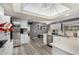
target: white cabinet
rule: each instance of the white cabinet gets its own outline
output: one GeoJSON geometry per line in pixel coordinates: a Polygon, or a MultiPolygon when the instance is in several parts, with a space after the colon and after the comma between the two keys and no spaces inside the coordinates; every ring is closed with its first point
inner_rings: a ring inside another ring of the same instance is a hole
{"type": "Polygon", "coordinates": [[[62,38],[59,36],[57,36],[53,35],[53,42],[56,42],[61,40],[62,38]]]}
{"type": "Polygon", "coordinates": [[[12,55],[13,53],[13,41],[11,42],[8,40],[4,45],[1,49],[0,47],[0,55],[12,55]]]}
{"type": "Polygon", "coordinates": [[[71,54],[65,51],[53,46],[52,54],[55,55],[71,55],[71,54]]]}
{"type": "Polygon", "coordinates": [[[5,50],[1,53],[4,55],[12,55],[13,53],[13,42],[9,42],[9,40],[3,47],[5,48],[2,50],[5,50]]]}
{"type": "Polygon", "coordinates": [[[44,34],[43,35],[43,43],[44,45],[49,44],[53,42],[53,36],[52,35],[44,34]]]}
{"type": "Polygon", "coordinates": [[[46,45],[47,43],[47,34],[43,34],[43,44],[46,45]]]}
{"type": "Polygon", "coordinates": [[[2,40],[7,40],[7,41],[0,49],[0,55],[12,55],[13,53],[13,41],[10,41],[10,33],[9,32],[5,34],[7,35],[5,36],[4,37],[5,33],[2,32],[2,35],[1,34],[0,32],[1,37],[2,36],[1,39],[2,40]]]}
{"type": "Polygon", "coordinates": [[[59,41],[68,39],[68,37],[61,36],[53,35],[53,42],[58,42],[59,41]]]}
{"type": "Polygon", "coordinates": [[[23,30],[23,33],[21,35],[21,44],[31,43],[30,42],[30,36],[28,36],[28,34],[30,31],[30,27],[27,23],[29,22],[25,20],[22,20],[21,23],[21,28],[26,30],[23,30]]]}
{"type": "Polygon", "coordinates": [[[30,43],[30,35],[29,37],[27,33],[23,34],[21,34],[21,44],[30,43]]]}

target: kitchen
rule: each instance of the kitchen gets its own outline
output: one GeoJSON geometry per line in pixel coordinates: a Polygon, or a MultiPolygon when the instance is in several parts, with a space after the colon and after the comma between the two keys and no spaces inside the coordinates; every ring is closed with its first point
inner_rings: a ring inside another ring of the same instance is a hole
{"type": "MultiPolygon", "coordinates": [[[[0,26],[1,24],[0,30],[0,55],[8,55],[6,54],[11,55],[13,54],[13,40],[10,39],[10,32],[9,31],[5,32],[7,31],[2,31],[1,28],[2,30],[2,26],[4,26],[8,24],[10,24],[10,18],[12,17],[8,16],[5,16],[4,14],[4,10],[2,6],[0,6],[0,26]],[[6,22],[7,22],[7,23],[6,24],[6,22]]],[[[6,28],[6,27],[5,26],[5,28],[6,28]]]]}
{"type": "MultiPolygon", "coordinates": [[[[50,41],[48,42],[50,43],[47,42],[49,39],[45,38],[44,37],[44,42],[45,44],[49,44],[51,47],[52,45],[52,54],[55,55],[78,55],[79,54],[78,50],[79,52],[79,24],[78,26],[79,22],[78,19],[75,21],[74,21],[70,20],[72,21],[62,22],[62,25],[61,23],[51,24],[50,27],[49,32],[46,34],[44,34],[45,37],[48,36],[50,36],[50,41]],[[52,39],[52,43],[51,41],[52,39]]],[[[74,18],[74,20],[75,20],[75,19],[74,18]]]]}
{"type": "Polygon", "coordinates": [[[3,54],[10,55],[77,55],[79,54],[78,50],[79,52],[78,42],[79,44],[79,11],[78,11],[79,9],[77,9],[76,4],[64,4],[66,3],[57,4],[55,3],[54,5],[49,3],[43,4],[45,3],[31,4],[33,3],[26,4],[28,3],[18,3],[14,4],[2,4],[0,8],[1,12],[0,10],[0,20],[1,18],[0,22],[1,26],[0,29],[1,27],[0,31],[1,29],[0,36],[0,48],[1,46],[0,50],[0,54],[3,55],[3,54]],[[70,5],[74,5],[76,8],[76,10],[74,10],[75,9],[70,5]],[[72,7],[72,8],[66,7],[68,5],[72,7]],[[54,15],[56,18],[53,19],[52,16],[54,15]],[[7,28],[8,26],[5,26],[8,24],[9,25],[9,28],[7,28]],[[26,14],[26,11],[30,11],[28,12],[26,14]],[[12,9],[11,7],[13,7],[13,11],[12,9]],[[58,17],[55,16],[56,14],[58,17]],[[60,16],[61,13],[61,18],[60,16]],[[31,6],[31,10],[30,8],[31,6]],[[67,14],[66,12],[67,10],[67,14]],[[62,15],[63,13],[63,17],[62,15]],[[20,8],[21,7],[23,8],[20,8]],[[54,7],[56,8],[53,8],[54,7]],[[73,11],[72,9],[73,8],[73,11]],[[23,10],[20,10],[21,9],[23,10]],[[44,15],[46,16],[43,16],[44,15]],[[46,17],[47,16],[49,17],[46,17]]]}

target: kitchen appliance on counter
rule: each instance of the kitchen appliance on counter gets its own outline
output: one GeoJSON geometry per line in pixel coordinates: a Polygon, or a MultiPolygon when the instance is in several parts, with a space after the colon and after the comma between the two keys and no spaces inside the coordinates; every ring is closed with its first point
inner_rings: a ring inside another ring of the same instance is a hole
{"type": "Polygon", "coordinates": [[[53,47],[49,44],[53,42],[53,36],[51,35],[47,35],[47,44],[49,47],[53,47]]]}
{"type": "Polygon", "coordinates": [[[58,35],[58,30],[56,29],[54,30],[53,30],[52,34],[54,35],[58,35]]]}
{"type": "Polygon", "coordinates": [[[20,33],[22,34],[27,33],[27,28],[20,28],[20,33]]]}
{"type": "Polygon", "coordinates": [[[53,46],[49,44],[53,42],[53,35],[50,35],[46,33],[44,34],[43,35],[43,44],[48,46],[51,47],[53,46]]]}

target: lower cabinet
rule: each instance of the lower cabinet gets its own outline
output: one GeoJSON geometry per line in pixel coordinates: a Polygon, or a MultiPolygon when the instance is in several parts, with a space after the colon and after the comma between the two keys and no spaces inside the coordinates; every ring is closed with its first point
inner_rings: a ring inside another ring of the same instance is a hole
{"type": "Polygon", "coordinates": [[[54,55],[71,55],[71,54],[65,51],[58,48],[54,46],[53,46],[52,50],[53,48],[52,53],[54,55]]]}
{"type": "Polygon", "coordinates": [[[51,35],[43,34],[43,44],[46,44],[44,45],[49,44],[53,42],[53,36],[51,35]]]}
{"type": "Polygon", "coordinates": [[[0,47],[0,55],[13,55],[13,42],[7,41],[1,49],[0,47]]]}
{"type": "Polygon", "coordinates": [[[21,34],[21,44],[30,43],[30,36],[27,35],[29,34],[21,34]]]}

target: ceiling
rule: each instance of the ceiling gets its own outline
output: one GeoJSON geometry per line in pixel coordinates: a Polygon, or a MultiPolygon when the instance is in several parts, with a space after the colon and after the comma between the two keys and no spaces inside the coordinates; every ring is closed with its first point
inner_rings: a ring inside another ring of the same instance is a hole
{"type": "Polygon", "coordinates": [[[23,19],[24,21],[24,19],[32,21],[37,21],[47,23],[47,24],[50,23],[58,21],[65,20],[71,18],[78,17],[79,15],[79,4],[77,3],[10,3],[6,4],[8,3],[3,3],[2,6],[3,6],[5,11],[5,15],[8,15],[12,16],[16,18],[23,19]]]}
{"type": "Polygon", "coordinates": [[[22,4],[21,7],[21,11],[23,12],[27,12],[27,11],[41,15],[49,17],[51,17],[55,15],[63,12],[68,10],[70,9],[64,6],[64,5],[52,3],[33,3],[35,4],[31,3],[27,3],[29,4],[26,3],[24,4],[22,4]],[[60,10],[61,10],[61,11],[60,12],[60,10]]]}
{"type": "Polygon", "coordinates": [[[22,4],[19,3],[15,4],[17,3],[13,4],[12,3],[14,11],[16,12],[20,12],[26,14],[34,15],[40,17],[48,19],[52,19],[52,18],[57,16],[55,15],[62,13],[66,11],[69,11],[69,8],[61,4],[57,3],[20,3],[22,4]]]}

